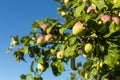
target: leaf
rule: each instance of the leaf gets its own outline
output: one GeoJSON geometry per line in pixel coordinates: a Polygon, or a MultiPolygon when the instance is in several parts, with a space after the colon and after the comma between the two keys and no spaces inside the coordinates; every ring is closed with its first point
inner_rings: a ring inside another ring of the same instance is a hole
{"type": "Polygon", "coordinates": [[[20,50],[20,51],[24,53],[28,53],[28,46],[25,46],[25,47],[20,50]]]}
{"type": "Polygon", "coordinates": [[[75,52],[74,52],[76,48],[76,45],[69,47],[65,50],[64,56],[69,58],[73,56],[74,56],[75,52]]]}
{"type": "Polygon", "coordinates": [[[85,10],[84,9],[86,5],[84,2],[83,4],[77,7],[74,13],[75,18],[76,17],[80,17],[81,16],[81,12],[85,10]]]}
{"type": "Polygon", "coordinates": [[[16,36],[13,37],[12,35],[11,40],[10,46],[14,46],[19,44],[18,35],[16,36]]]}
{"type": "Polygon", "coordinates": [[[116,66],[119,58],[120,60],[120,55],[118,53],[120,52],[116,49],[118,48],[113,48],[115,49],[108,49],[108,53],[104,58],[104,63],[110,66],[111,67],[115,67],[115,64],[116,66]]]}
{"type": "Polygon", "coordinates": [[[113,8],[120,8],[120,0],[114,0],[114,4],[113,8]]]}
{"type": "Polygon", "coordinates": [[[75,44],[76,43],[77,37],[73,37],[69,39],[69,45],[71,46],[75,44]]]}
{"type": "Polygon", "coordinates": [[[94,4],[98,7],[97,8],[101,10],[103,8],[108,6],[106,5],[104,0],[91,0],[93,4],[94,4]]]}
{"type": "Polygon", "coordinates": [[[54,23],[53,25],[48,27],[46,32],[49,33],[50,33],[53,28],[55,25],[54,23]]]}
{"type": "Polygon", "coordinates": [[[34,61],[32,61],[30,66],[30,70],[31,72],[35,72],[33,68],[34,64],[34,61]]]}
{"type": "Polygon", "coordinates": [[[35,20],[33,24],[32,31],[34,31],[43,23],[39,20],[35,20]]]}
{"type": "Polygon", "coordinates": [[[52,67],[52,71],[55,76],[60,76],[63,71],[64,71],[65,67],[64,66],[64,62],[63,62],[60,60],[52,62],[51,67],[52,67]]]}

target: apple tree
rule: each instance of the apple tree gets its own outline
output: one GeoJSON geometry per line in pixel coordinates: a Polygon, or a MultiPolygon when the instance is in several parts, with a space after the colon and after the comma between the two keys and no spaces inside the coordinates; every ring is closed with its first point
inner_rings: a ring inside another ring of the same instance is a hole
{"type": "Polygon", "coordinates": [[[58,13],[63,17],[65,21],[60,23],[59,19],[46,18],[42,20],[35,20],[31,31],[28,35],[20,37],[18,35],[16,36],[12,36],[10,46],[7,51],[10,52],[8,51],[14,50],[13,55],[14,53],[14,57],[17,62],[24,61],[26,62],[25,55],[29,55],[30,58],[33,58],[33,61],[31,62],[30,69],[31,73],[27,74],[22,74],[21,77],[22,80],[42,80],[42,76],[41,78],[42,73],[46,72],[46,69],[51,68],[53,73],[53,75],[58,76],[62,74],[62,73],[68,68],[64,66],[70,63],[70,67],[73,72],[72,74],[71,72],[71,80],[75,80],[75,78],[76,74],[78,79],[89,80],[120,80],[120,17],[120,0],[54,0],[57,2],[62,5],[58,8],[58,13]],[[82,57],[86,60],[84,62],[78,58],[82,57]]]}

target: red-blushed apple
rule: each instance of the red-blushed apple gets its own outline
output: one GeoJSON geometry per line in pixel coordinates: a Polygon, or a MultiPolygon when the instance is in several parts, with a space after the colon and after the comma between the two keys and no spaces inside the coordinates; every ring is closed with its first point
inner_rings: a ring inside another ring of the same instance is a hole
{"type": "Polygon", "coordinates": [[[69,1],[70,0],[64,0],[64,2],[66,5],[69,1]]]}
{"type": "Polygon", "coordinates": [[[88,7],[87,12],[87,13],[91,13],[89,12],[93,11],[96,13],[97,13],[96,6],[94,5],[92,5],[88,7]]]}
{"type": "Polygon", "coordinates": [[[86,54],[88,54],[92,53],[93,49],[93,47],[91,43],[86,43],[88,44],[85,44],[84,50],[86,54]]]}
{"type": "Polygon", "coordinates": [[[39,27],[44,31],[46,31],[46,30],[48,26],[47,24],[43,24],[39,27]]]}
{"type": "Polygon", "coordinates": [[[83,35],[84,31],[85,33],[85,28],[81,22],[79,21],[75,23],[72,29],[72,34],[75,35],[83,35]]]}
{"type": "Polygon", "coordinates": [[[53,35],[51,34],[47,34],[45,37],[45,41],[48,41],[52,39],[53,37],[53,35]]]}
{"type": "Polygon", "coordinates": [[[57,57],[58,59],[62,59],[63,58],[64,50],[61,50],[57,52],[57,57]]]}
{"type": "Polygon", "coordinates": [[[38,44],[39,44],[44,41],[44,36],[40,36],[39,38],[38,36],[37,43],[38,44]]]}
{"type": "Polygon", "coordinates": [[[102,21],[107,22],[111,20],[111,17],[108,15],[102,15],[100,18],[102,21]]]}
{"type": "Polygon", "coordinates": [[[112,20],[118,25],[120,24],[120,18],[116,16],[111,18],[113,19],[112,20]]]}
{"type": "Polygon", "coordinates": [[[42,64],[39,63],[37,66],[37,69],[42,72],[46,69],[45,68],[42,64]]]}

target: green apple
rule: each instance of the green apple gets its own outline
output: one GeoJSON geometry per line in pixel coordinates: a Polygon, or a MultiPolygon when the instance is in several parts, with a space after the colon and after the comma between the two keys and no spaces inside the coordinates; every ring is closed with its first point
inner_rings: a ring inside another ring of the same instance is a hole
{"type": "Polygon", "coordinates": [[[29,80],[33,80],[35,79],[31,77],[30,79],[29,77],[29,80]]]}
{"type": "Polygon", "coordinates": [[[63,58],[64,50],[61,50],[57,52],[57,57],[58,59],[62,59],[63,58]]]}
{"type": "Polygon", "coordinates": [[[83,35],[85,31],[85,27],[83,25],[79,20],[77,23],[76,22],[72,29],[72,34],[75,35],[83,35]]]}
{"type": "Polygon", "coordinates": [[[66,5],[69,1],[70,0],[64,0],[64,2],[66,5]]]}
{"type": "Polygon", "coordinates": [[[61,11],[61,15],[64,16],[66,15],[65,11],[61,11]]]}
{"type": "Polygon", "coordinates": [[[42,64],[38,64],[37,67],[38,70],[42,72],[46,69],[45,68],[42,64]]]}
{"type": "Polygon", "coordinates": [[[93,49],[93,47],[91,43],[86,43],[88,44],[85,44],[84,50],[86,54],[92,53],[93,49]]]}

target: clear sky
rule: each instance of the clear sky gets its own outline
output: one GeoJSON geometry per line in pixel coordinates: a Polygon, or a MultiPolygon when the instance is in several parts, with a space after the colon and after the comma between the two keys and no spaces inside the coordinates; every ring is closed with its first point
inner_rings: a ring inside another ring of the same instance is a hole
{"type": "MultiPolygon", "coordinates": [[[[13,57],[13,55],[11,52],[8,56],[6,53],[6,50],[8,47],[11,40],[10,41],[10,36],[19,34],[21,36],[27,35],[31,30],[32,25],[34,20],[39,19],[47,18],[47,17],[51,16],[53,18],[61,18],[61,16],[57,14],[57,7],[60,5],[52,0],[0,0],[0,80],[19,80],[20,78],[19,79],[20,74],[25,73],[27,73],[29,70],[30,63],[31,59],[30,59],[27,57],[26,56],[28,63],[23,63],[25,62],[20,63],[20,64],[15,61],[13,57]]],[[[52,74],[51,70],[47,70],[47,72],[42,75],[43,79],[46,80],[65,80],[66,78],[69,74],[65,72],[59,77],[55,78],[52,74]]]]}

